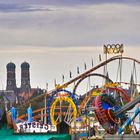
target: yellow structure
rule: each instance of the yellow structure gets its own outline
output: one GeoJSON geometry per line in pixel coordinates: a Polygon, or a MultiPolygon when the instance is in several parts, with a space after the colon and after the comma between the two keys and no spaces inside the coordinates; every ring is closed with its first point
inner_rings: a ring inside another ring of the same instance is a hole
{"type": "Polygon", "coordinates": [[[57,124],[54,118],[55,113],[54,110],[56,106],[57,103],[63,101],[65,101],[70,104],[72,109],[73,109],[73,120],[76,119],[77,113],[77,111],[76,106],[71,98],[67,97],[58,97],[60,98],[56,98],[54,102],[52,104],[50,108],[50,115],[51,119],[50,117],[52,125],[57,125],[57,124]]]}

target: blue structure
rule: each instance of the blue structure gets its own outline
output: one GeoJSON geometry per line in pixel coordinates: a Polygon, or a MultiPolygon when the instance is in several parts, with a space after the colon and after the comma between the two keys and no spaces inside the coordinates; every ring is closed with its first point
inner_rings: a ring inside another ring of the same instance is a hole
{"type": "Polygon", "coordinates": [[[17,111],[15,107],[12,107],[11,110],[11,115],[13,122],[16,122],[17,111]]]}
{"type": "Polygon", "coordinates": [[[117,134],[121,134],[124,130],[126,126],[127,127],[130,123],[131,125],[131,123],[136,116],[140,113],[140,107],[138,107],[134,112],[132,116],[128,118],[122,127],[120,127],[117,133],[117,134]]]}
{"type": "Polygon", "coordinates": [[[28,118],[28,122],[31,123],[32,121],[32,108],[30,106],[27,110],[28,118]]]}

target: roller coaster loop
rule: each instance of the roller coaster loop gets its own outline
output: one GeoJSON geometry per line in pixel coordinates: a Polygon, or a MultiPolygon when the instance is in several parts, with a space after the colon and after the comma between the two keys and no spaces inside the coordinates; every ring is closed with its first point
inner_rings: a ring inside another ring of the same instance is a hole
{"type": "Polygon", "coordinates": [[[93,73],[83,76],[80,80],[79,79],[75,86],[73,90],[74,95],[76,92],[76,90],[79,84],[85,79],[92,76],[98,76],[103,78],[109,81],[109,83],[113,83],[113,81],[107,76],[97,73],[93,73]]]}
{"type": "MultiPolygon", "coordinates": [[[[55,112],[54,111],[57,103],[63,101],[65,101],[69,103],[70,104],[73,111],[73,117],[71,121],[74,121],[72,120],[76,119],[77,111],[76,106],[71,98],[67,97],[59,97],[61,98],[56,98],[56,99],[52,104],[50,108],[50,114],[51,124],[53,125],[57,125],[57,123],[54,118],[55,112]]],[[[61,113],[58,115],[63,115],[61,113]]]]}
{"type": "Polygon", "coordinates": [[[63,89],[59,89],[57,90],[52,92],[52,93],[48,101],[47,106],[48,119],[48,123],[51,124],[51,120],[50,109],[53,99],[56,94],[60,92],[64,92],[68,93],[70,97],[73,101],[76,107],[76,110],[78,110],[78,102],[75,95],[71,92],[67,90],[63,89]]]}

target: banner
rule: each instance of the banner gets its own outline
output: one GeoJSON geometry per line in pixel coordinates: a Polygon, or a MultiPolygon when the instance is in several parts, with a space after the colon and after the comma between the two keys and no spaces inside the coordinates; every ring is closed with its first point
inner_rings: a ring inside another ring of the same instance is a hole
{"type": "Polygon", "coordinates": [[[78,65],[77,68],[77,74],[81,73],[80,72],[78,65]]]}
{"type": "Polygon", "coordinates": [[[64,75],[62,75],[62,82],[64,82],[64,75]]]}
{"type": "Polygon", "coordinates": [[[102,61],[101,56],[101,54],[99,54],[99,61],[102,61]]]}
{"type": "Polygon", "coordinates": [[[92,68],[94,65],[94,63],[92,58],[92,68]]]}
{"type": "Polygon", "coordinates": [[[72,72],[70,70],[69,73],[70,78],[72,78],[72,72]]]}
{"type": "Polygon", "coordinates": [[[86,71],[87,67],[86,63],[84,63],[84,64],[84,68],[86,71]]]}

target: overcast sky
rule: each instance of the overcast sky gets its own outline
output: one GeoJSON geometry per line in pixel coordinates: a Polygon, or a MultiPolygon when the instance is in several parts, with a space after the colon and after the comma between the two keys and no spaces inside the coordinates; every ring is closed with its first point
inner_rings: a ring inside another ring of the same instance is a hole
{"type": "Polygon", "coordinates": [[[16,69],[17,73],[17,85],[20,86],[20,64],[24,61],[31,63],[31,83],[32,87],[40,86],[40,87],[44,88],[46,82],[49,82],[50,88],[52,88],[52,84],[55,77],[59,82],[62,74],[68,75],[69,70],[76,71],[76,67],[80,66],[83,71],[83,64],[85,61],[90,68],[91,59],[93,58],[96,65],[98,62],[98,57],[99,53],[102,53],[102,48],[103,44],[114,43],[123,43],[125,47],[125,54],[139,59],[140,43],[140,2],[137,0],[100,0],[0,0],[0,57],[1,55],[0,64],[0,81],[1,79],[0,87],[5,88],[6,78],[6,64],[11,61],[17,65],[16,69]]]}

